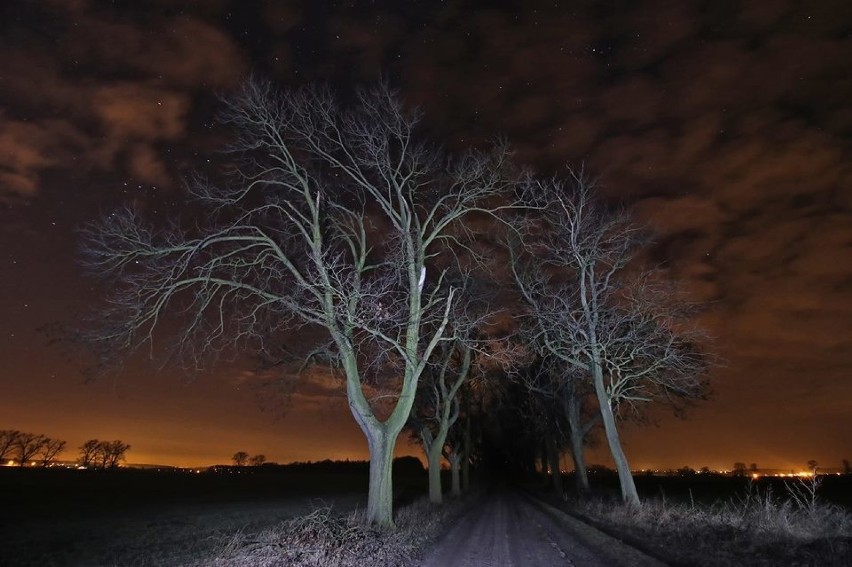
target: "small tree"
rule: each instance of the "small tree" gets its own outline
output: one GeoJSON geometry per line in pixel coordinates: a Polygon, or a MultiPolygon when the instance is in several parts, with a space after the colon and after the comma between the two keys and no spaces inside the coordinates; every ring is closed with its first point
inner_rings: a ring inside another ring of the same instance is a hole
{"type": "Polygon", "coordinates": [[[17,430],[0,430],[0,463],[13,456],[18,437],[22,434],[17,430]]]}
{"type": "Polygon", "coordinates": [[[745,463],[741,462],[735,462],[733,466],[733,475],[738,477],[742,477],[746,475],[747,468],[745,463]]]}
{"type": "Polygon", "coordinates": [[[442,360],[424,376],[421,390],[418,394],[418,403],[409,421],[418,434],[427,457],[429,481],[429,497],[431,503],[442,503],[442,489],[440,471],[441,459],[445,452],[445,446],[448,434],[458,418],[460,405],[457,394],[469,375],[473,350],[468,346],[460,343],[456,345],[445,344],[445,348],[441,350],[442,360]]]}
{"type": "Polygon", "coordinates": [[[807,462],[807,466],[814,476],[816,476],[817,471],[819,467],[819,463],[815,460],[810,460],[807,462]]]}
{"type": "Polygon", "coordinates": [[[83,443],[79,448],[79,453],[78,462],[81,467],[88,468],[98,465],[98,456],[100,448],[100,441],[96,439],[90,439],[83,443]]]}
{"type": "MultiPolygon", "coordinates": [[[[131,446],[119,440],[111,441],[105,441],[89,440],[81,448],[82,453],[89,449],[91,443],[95,443],[93,452],[87,453],[89,460],[95,467],[103,469],[117,468],[121,462],[125,460],[127,451],[131,448],[131,446]]],[[[86,454],[81,459],[82,463],[86,454]]]]}
{"type": "MultiPolygon", "coordinates": [[[[580,495],[587,494],[590,490],[585,457],[585,449],[593,429],[600,423],[601,417],[594,404],[594,392],[591,388],[591,383],[583,370],[565,364],[554,356],[545,354],[523,371],[516,374],[517,378],[537,401],[534,405],[537,413],[529,418],[535,422],[545,441],[545,449],[548,454],[548,461],[558,461],[561,448],[567,440],[574,467],[575,488],[580,495]]],[[[553,476],[554,489],[561,493],[561,478],[553,476]]]]}
{"type": "Polygon", "coordinates": [[[104,461],[104,468],[117,468],[121,462],[126,459],[126,453],[130,450],[131,446],[119,440],[104,443],[102,450],[106,457],[104,461]]]}
{"type": "Polygon", "coordinates": [[[249,457],[248,453],[243,451],[239,451],[232,456],[232,461],[234,462],[235,466],[242,467],[246,465],[248,461],[249,457]]]}
{"type": "Polygon", "coordinates": [[[22,432],[17,435],[13,444],[13,452],[15,460],[19,466],[23,467],[36,456],[41,449],[43,444],[47,438],[41,434],[23,433],[22,432]]]}
{"type": "Polygon", "coordinates": [[[251,466],[258,467],[262,465],[266,462],[266,457],[262,454],[252,456],[249,460],[249,463],[251,466]]]}
{"type": "Polygon", "coordinates": [[[459,426],[458,420],[449,430],[444,447],[443,456],[450,465],[451,477],[451,494],[456,497],[461,495],[462,491],[461,476],[461,468],[462,460],[465,456],[464,445],[464,439],[465,435],[464,428],[459,426]]]}
{"type": "Polygon", "coordinates": [[[42,467],[48,467],[56,460],[56,456],[63,451],[67,441],[58,440],[45,437],[39,450],[38,456],[42,467]]]}
{"type": "Polygon", "coordinates": [[[852,465],[850,465],[850,461],[847,459],[843,459],[842,462],[844,474],[852,474],[852,465]]]}

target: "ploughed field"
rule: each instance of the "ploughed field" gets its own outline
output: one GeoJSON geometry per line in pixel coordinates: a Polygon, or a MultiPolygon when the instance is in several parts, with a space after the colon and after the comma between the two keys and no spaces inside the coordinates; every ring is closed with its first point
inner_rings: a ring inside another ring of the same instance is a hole
{"type": "MultiPolygon", "coordinates": [[[[130,567],[179,565],[214,556],[239,530],[250,534],[321,506],[332,505],[336,511],[349,511],[366,505],[367,471],[365,467],[352,466],[341,470],[275,470],[211,473],[123,469],[111,471],[0,468],[0,567],[37,566],[119,565],[130,567]]],[[[426,486],[425,474],[407,471],[395,476],[397,497],[402,500],[411,499],[417,490],[426,486]]]]}

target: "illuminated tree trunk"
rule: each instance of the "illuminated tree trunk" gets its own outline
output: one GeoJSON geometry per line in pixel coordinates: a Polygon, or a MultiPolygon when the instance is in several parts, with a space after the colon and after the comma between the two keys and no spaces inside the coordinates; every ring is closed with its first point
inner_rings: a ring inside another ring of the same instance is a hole
{"type": "Polygon", "coordinates": [[[600,360],[599,356],[595,352],[592,369],[595,390],[609,447],[617,469],[623,502],[632,506],[638,506],[640,501],[636,487],[625,452],[622,447],[617,429],[615,417],[605,388],[600,360]]]}
{"type": "Polygon", "coordinates": [[[585,460],[583,440],[581,434],[577,433],[572,429],[571,434],[571,455],[574,467],[574,476],[575,488],[580,496],[588,494],[590,489],[586,464],[585,460]]]}
{"type": "Polygon", "coordinates": [[[399,402],[390,416],[383,422],[378,420],[363,392],[360,383],[352,378],[357,378],[357,362],[353,354],[344,359],[344,367],[347,373],[347,390],[352,414],[367,439],[370,457],[369,484],[367,510],[367,522],[385,528],[394,528],[393,513],[392,466],[396,441],[410,412],[410,407],[413,402],[414,393],[411,380],[405,378],[399,402]]]}
{"type": "Polygon", "coordinates": [[[392,512],[393,497],[392,480],[392,466],[394,451],[398,433],[390,433],[381,427],[377,429],[365,431],[368,442],[370,456],[369,487],[367,509],[367,519],[370,523],[385,527],[394,527],[392,512]]]}
{"type": "Polygon", "coordinates": [[[577,397],[572,395],[565,402],[565,411],[568,419],[570,436],[571,450],[571,455],[574,467],[574,476],[575,488],[580,496],[588,494],[590,490],[584,452],[585,450],[584,439],[591,427],[583,427],[581,415],[581,404],[577,397]]]}
{"type": "Polygon", "coordinates": [[[431,441],[427,451],[429,487],[429,499],[432,504],[442,504],[442,494],[441,471],[440,465],[442,456],[442,449],[447,436],[447,431],[443,430],[431,441]]]}

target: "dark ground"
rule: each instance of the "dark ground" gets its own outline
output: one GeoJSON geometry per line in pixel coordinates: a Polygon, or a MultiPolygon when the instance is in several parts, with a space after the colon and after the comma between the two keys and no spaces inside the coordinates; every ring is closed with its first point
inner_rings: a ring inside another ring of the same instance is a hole
{"type": "MultiPolygon", "coordinates": [[[[699,534],[694,527],[683,528],[675,519],[651,518],[639,523],[614,523],[591,517],[573,492],[572,477],[568,475],[563,479],[568,499],[556,497],[548,486],[540,483],[531,485],[531,490],[537,497],[672,566],[695,567],[721,567],[731,565],[748,565],[756,567],[794,566],[803,567],[852,566],[852,537],[835,535],[823,537],[777,539],[762,525],[748,525],[745,531],[717,525],[704,525],[699,534]]],[[[743,507],[747,493],[769,495],[778,503],[790,500],[785,484],[795,480],[764,476],[756,480],[711,474],[696,474],[684,476],[635,475],[637,488],[644,503],[653,501],[695,507],[699,516],[701,510],[710,510],[722,503],[731,503],[735,507],[743,507]]],[[[817,499],[822,505],[836,506],[852,515],[852,475],[824,475],[817,491],[817,499]]],[[[612,506],[619,506],[618,480],[614,472],[600,471],[591,478],[595,498],[601,498],[612,506]]]]}
{"type": "MultiPolygon", "coordinates": [[[[336,510],[346,512],[366,504],[367,474],[356,467],[342,470],[317,469],[256,471],[213,473],[162,472],[146,470],[85,471],[56,469],[21,469],[0,467],[0,567],[56,567],[86,565],[116,565],[134,567],[178,565],[214,553],[236,532],[259,530],[323,505],[332,504],[336,510]]],[[[404,471],[395,475],[395,493],[399,501],[412,501],[426,486],[426,477],[423,471],[404,471]]]]}

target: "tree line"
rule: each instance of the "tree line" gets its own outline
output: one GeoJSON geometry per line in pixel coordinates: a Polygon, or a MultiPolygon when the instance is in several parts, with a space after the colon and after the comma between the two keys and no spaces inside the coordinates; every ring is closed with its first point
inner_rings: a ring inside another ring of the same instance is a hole
{"type": "Polygon", "coordinates": [[[82,337],[109,364],[151,342],[161,326],[177,333],[169,357],[193,366],[228,349],[251,351],[270,368],[321,364],[342,381],[352,415],[367,440],[370,457],[368,521],[392,527],[392,460],[398,436],[407,430],[421,442],[428,465],[430,500],[442,501],[440,462],[450,463],[452,494],[468,485],[471,467],[506,466],[549,470],[558,484],[560,454],[570,453],[578,473],[578,489],[588,490],[584,448],[602,434],[615,463],[625,504],[640,501],[619,434],[625,421],[641,421],[650,403],[665,403],[679,411],[705,396],[712,361],[705,334],[693,322],[701,307],[684,300],[665,271],[651,269],[647,236],[624,209],[607,204],[584,171],[569,171],[564,178],[543,178],[516,164],[504,141],[456,155],[422,138],[419,113],[408,109],[386,84],[362,89],[343,99],[322,86],[282,89],[255,79],[224,101],[220,120],[234,132],[219,169],[191,178],[186,206],[193,209],[193,222],[147,222],[142,212],[127,206],[85,229],[83,263],[112,287],[108,301],[82,337]]]}
{"type": "Polygon", "coordinates": [[[120,440],[108,441],[100,441],[96,439],[89,439],[78,448],[80,452],[78,462],[81,467],[90,468],[109,469],[118,467],[126,458],[126,454],[132,446],[120,440]]]}
{"type": "Polygon", "coordinates": [[[50,466],[64,449],[67,442],[48,437],[44,435],[24,432],[16,430],[0,430],[0,463],[10,460],[21,467],[34,464],[44,467],[50,466]]]}
{"type": "Polygon", "coordinates": [[[264,454],[258,454],[251,457],[247,452],[241,451],[237,451],[232,457],[232,461],[235,466],[241,467],[249,465],[250,466],[261,466],[268,462],[264,454]]]}
{"type": "MultiPolygon", "coordinates": [[[[58,457],[65,449],[67,442],[42,435],[12,430],[0,430],[0,462],[11,461],[21,467],[30,465],[48,467],[55,463],[58,457]]],[[[77,462],[81,467],[106,469],[118,467],[121,462],[125,460],[126,453],[132,446],[119,440],[111,441],[100,441],[92,438],[79,447],[79,455],[77,462]]]]}

